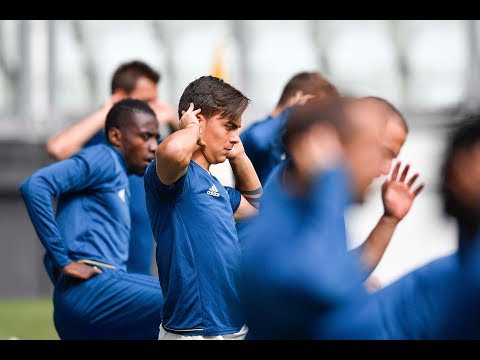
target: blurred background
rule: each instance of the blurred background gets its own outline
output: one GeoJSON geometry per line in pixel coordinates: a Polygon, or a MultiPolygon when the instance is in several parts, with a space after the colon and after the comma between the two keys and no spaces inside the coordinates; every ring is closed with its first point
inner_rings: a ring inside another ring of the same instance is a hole
{"type": "MultiPolygon", "coordinates": [[[[17,335],[5,330],[6,322],[18,323],[20,314],[34,323],[33,314],[13,311],[15,304],[38,299],[44,301],[44,315],[51,326],[51,287],[42,263],[43,249],[33,229],[18,191],[20,182],[40,167],[53,162],[46,154],[44,143],[47,138],[97,109],[110,94],[110,80],[113,72],[120,63],[136,59],[145,61],[161,73],[160,97],[176,107],[181,94],[188,83],[203,75],[216,74],[240,90],[252,100],[244,116],[243,128],[272,112],[283,88],[292,75],[300,71],[320,71],[345,94],[381,96],[392,102],[406,117],[411,131],[398,159],[409,162],[427,186],[415,201],[410,212],[399,226],[381,262],[374,273],[383,286],[422,264],[456,249],[455,226],[443,217],[436,183],[448,126],[466,114],[476,112],[480,106],[479,20],[132,20],[0,20],[0,300],[0,339],[17,335]]],[[[365,204],[353,207],[347,214],[347,225],[353,247],[364,241],[383,212],[379,187],[384,179],[379,179],[372,188],[365,204]]],[[[227,184],[231,181],[227,167],[218,166],[216,170],[219,178],[227,184]]],[[[49,338],[56,335],[48,328],[44,334],[30,337],[49,338]]]]}

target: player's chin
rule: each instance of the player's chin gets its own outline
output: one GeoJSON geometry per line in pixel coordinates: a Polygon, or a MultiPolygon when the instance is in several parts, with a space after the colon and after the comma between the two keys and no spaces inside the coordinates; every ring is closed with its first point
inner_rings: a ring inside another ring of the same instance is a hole
{"type": "Polygon", "coordinates": [[[218,155],[218,159],[217,163],[222,163],[226,161],[227,160],[227,156],[225,155],[220,155],[219,157],[218,155]]]}
{"type": "Polygon", "coordinates": [[[141,165],[136,166],[131,169],[131,172],[137,175],[143,176],[149,164],[150,163],[144,163],[141,165]]]}
{"type": "Polygon", "coordinates": [[[227,158],[228,157],[224,154],[217,154],[209,158],[207,156],[207,161],[211,164],[217,164],[225,162],[225,161],[227,158]]]}

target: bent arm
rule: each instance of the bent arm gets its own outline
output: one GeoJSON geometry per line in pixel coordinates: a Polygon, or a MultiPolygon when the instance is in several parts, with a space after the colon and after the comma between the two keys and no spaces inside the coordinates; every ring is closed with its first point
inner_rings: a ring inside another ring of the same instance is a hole
{"type": "Polygon", "coordinates": [[[192,157],[193,153],[197,148],[197,144],[202,144],[200,133],[200,123],[196,116],[201,109],[193,110],[193,103],[182,117],[180,123],[181,129],[166,137],[159,145],[156,152],[156,170],[158,177],[163,184],[170,185],[174,183],[186,173],[189,164],[192,157]]]}
{"type": "Polygon", "coordinates": [[[112,105],[112,100],[109,100],[97,111],[76,123],[70,127],[56,134],[49,139],[46,144],[47,153],[52,158],[56,160],[63,160],[68,158],[78,151],[99,131],[104,128],[106,116],[112,105]]]}
{"type": "Polygon", "coordinates": [[[77,192],[99,183],[109,172],[104,170],[112,166],[111,160],[105,152],[93,151],[90,156],[95,159],[97,164],[88,163],[84,158],[77,156],[52,164],[37,171],[23,182],[20,186],[20,191],[36,233],[56,267],[60,269],[69,264],[71,260],[68,255],[67,250],[55,219],[53,200],[63,194],[77,192]]]}
{"type": "MultiPolygon", "coordinates": [[[[263,190],[260,181],[252,163],[243,150],[239,155],[229,159],[235,180],[235,188],[241,192],[241,198],[240,205],[234,214],[234,220],[241,220],[253,216],[257,214],[263,190]]],[[[241,146],[240,143],[234,146],[241,146]]]]}
{"type": "Polygon", "coordinates": [[[69,258],[61,236],[54,218],[53,202],[58,193],[57,189],[55,188],[50,180],[44,177],[44,172],[40,171],[33,175],[21,184],[20,191],[27,209],[29,215],[35,230],[44,247],[57,268],[61,268],[67,265],[72,261],[69,258]]]}
{"type": "Polygon", "coordinates": [[[352,251],[359,251],[360,253],[361,262],[367,276],[370,275],[377,266],[381,259],[388,245],[399,222],[395,217],[384,214],[380,219],[364,243],[352,251]]]}
{"type": "Polygon", "coordinates": [[[246,152],[250,157],[255,156],[260,156],[271,151],[272,144],[281,144],[281,139],[285,126],[285,124],[291,111],[290,109],[286,109],[272,119],[260,123],[255,127],[248,129],[242,134],[241,139],[245,146],[246,152]]]}
{"type": "Polygon", "coordinates": [[[369,274],[374,270],[380,261],[390,241],[397,226],[410,210],[414,200],[424,187],[425,183],[422,183],[413,190],[412,187],[419,175],[418,173],[414,174],[407,183],[406,178],[411,165],[407,164],[398,178],[401,163],[399,160],[394,168],[390,179],[385,180],[382,186],[382,199],[384,207],[384,213],[375,227],[370,234],[365,243],[356,249],[361,252],[360,256],[365,271],[369,274]]]}

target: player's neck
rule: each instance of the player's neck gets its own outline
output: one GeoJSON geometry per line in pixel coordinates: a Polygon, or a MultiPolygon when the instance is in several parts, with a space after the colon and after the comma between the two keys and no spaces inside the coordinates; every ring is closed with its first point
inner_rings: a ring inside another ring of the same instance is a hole
{"type": "Polygon", "coordinates": [[[194,152],[192,155],[191,160],[203,168],[208,172],[210,172],[209,169],[211,165],[205,157],[202,152],[199,146],[194,152]]]}

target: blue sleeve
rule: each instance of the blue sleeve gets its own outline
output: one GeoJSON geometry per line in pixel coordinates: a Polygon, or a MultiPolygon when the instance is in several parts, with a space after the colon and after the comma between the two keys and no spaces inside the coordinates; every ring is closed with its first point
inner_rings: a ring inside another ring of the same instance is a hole
{"type": "Polygon", "coordinates": [[[145,190],[146,194],[153,194],[155,198],[159,200],[163,200],[174,201],[180,198],[186,191],[190,182],[190,173],[194,173],[191,170],[191,165],[189,165],[186,174],[179,179],[174,183],[170,185],[166,185],[162,183],[158,177],[156,169],[157,160],[155,159],[147,168],[144,175],[144,182],[145,190]]]}
{"type": "Polygon", "coordinates": [[[269,118],[253,125],[243,133],[240,137],[244,146],[247,156],[252,157],[256,157],[270,150],[272,143],[277,142],[281,137],[289,114],[291,110],[287,108],[274,118],[269,118]]]}
{"type": "Polygon", "coordinates": [[[84,155],[82,151],[68,159],[52,164],[37,171],[20,184],[20,191],[35,230],[47,252],[56,266],[60,269],[71,262],[68,255],[55,220],[53,202],[55,198],[62,194],[77,192],[100,184],[111,175],[110,169],[115,166],[112,156],[106,151],[89,151],[84,155]]]}
{"type": "Polygon", "coordinates": [[[238,190],[231,187],[225,186],[225,188],[228,194],[229,194],[230,202],[232,209],[233,213],[235,213],[240,205],[241,199],[241,192],[238,190]]]}

